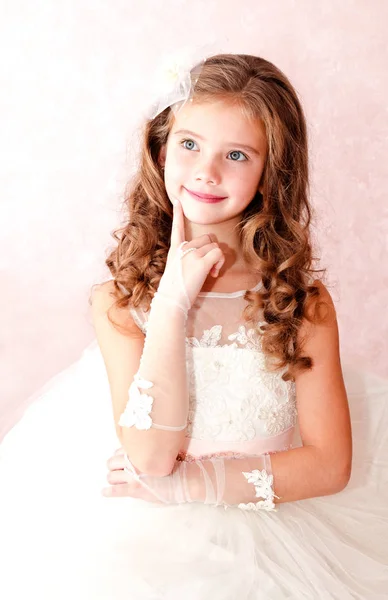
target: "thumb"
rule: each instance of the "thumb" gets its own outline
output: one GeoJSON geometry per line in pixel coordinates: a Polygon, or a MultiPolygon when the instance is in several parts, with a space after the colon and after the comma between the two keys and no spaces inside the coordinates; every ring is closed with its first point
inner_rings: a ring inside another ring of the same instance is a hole
{"type": "Polygon", "coordinates": [[[174,253],[182,242],[185,241],[185,234],[184,215],[183,211],[182,206],[178,198],[172,197],[173,207],[173,215],[171,235],[170,243],[170,247],[174,253]]]}

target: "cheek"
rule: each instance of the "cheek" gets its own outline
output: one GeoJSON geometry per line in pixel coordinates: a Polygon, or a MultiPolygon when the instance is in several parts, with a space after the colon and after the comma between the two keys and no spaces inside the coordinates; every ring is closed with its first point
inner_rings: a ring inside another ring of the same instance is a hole
{"type": "Polygon", "coordinates": [[[182,160],[178,161],[170,161],[170,163],[166,162],[165,171],[165,180],[166,186],[174,186],[187,184],[189,178],[192,171],[187,161],[182,160]]]}
{"type": "Polygon", "coordinates": [[[232,178],[226,188],[230,196],[234,199],[236,207],[240,208],[246,208],[252,200],[257,192],[259,184],[259,181],[256,176],[254,177],[250,174],[246,174],[245,175],[238,174],[238,176],[232,178]]]}
{"type": "Polygon", "coordinates": [[[258,185],[258,180],[256,176],[252,176],[252,174],[245,172],[240,171],[238,174],[230,177],[228,186],[228,190],[233,193],[233,195],[239,198],[243,199],[248,196],[250,197],[254,195],[257,189],[258,185]]]}
{"type": "Polygon", "coordinates": [[[254,195],[257,191],[260,184],[261,174],[262,176],[262,169],[256,170],[255,168],[255,171],[249,174],[250,175],[245,178],[245,185],[250,195],[254,195]]]}

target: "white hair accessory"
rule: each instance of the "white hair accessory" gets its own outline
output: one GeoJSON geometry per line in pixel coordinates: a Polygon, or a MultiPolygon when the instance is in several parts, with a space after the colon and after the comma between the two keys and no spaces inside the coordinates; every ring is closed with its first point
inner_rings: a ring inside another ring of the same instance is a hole
{"type": "Polygon", "coordinates": [[[160,66],[155,75],[152,95],[156,100],[152,105],[147,116],[150,120],[154,118],[168,107],[172,107],[175,113],[191,97],[203,65],[206,59],[198,60],[198,57],[187,51],[182,52],[177,55],[169,55],[164,57],[160,66]]]}
{"type": "Polygon", "coordinates": [[[211,43],[198,47],[191,47],[187,46],[179,50],[179,52],[164,55],[154,76],[151,91],[151,105],[146,114],[146,118],[153,119],[168,107],[171,107],[175,114],[193,95],[195,85],[200,75],[203,66],[207,59],[211,56],[218,53],[220,47],[215,43],[211,43]]]}

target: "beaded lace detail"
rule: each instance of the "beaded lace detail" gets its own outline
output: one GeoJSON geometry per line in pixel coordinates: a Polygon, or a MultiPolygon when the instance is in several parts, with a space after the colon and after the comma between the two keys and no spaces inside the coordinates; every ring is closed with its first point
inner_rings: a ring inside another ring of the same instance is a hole
{"type": "MultiPolygon", "coordinates": [[[[184,462],[188,462],[192,463],[198,460],[209,460],[212,458],[224,458],[233,459],[246,458],[246,453],[240,453],[233,451],[215,452],[211,453],[201,454],[201,456],[195,456],[182,450],[177,454],[177,461],[184,462]]],[[[268,452],[269,455],[276,454],[276,453],[286,451],[292,448],[292,444],[280,448],[277,450],[268,452]]]]}
{"type": "Polygon", "coordinates": [[[294,426],[296,422],[297,414],[294,382],[282,380],[283,369],[272,373],[265,368],[265,357],[260,348],[260,339],[255,339],[253,329],[246,331],[245,326],[241,325],[237,332],[227,336],[233,343],[218,345],[222,335],[222,325],[215,325],[210,330],[205,330],[200,340],[192,337],[187,339],[187,363],[189,379],[189,408],[187,436],[197,439],[212,439],[222,441],[245,442],[260,437],[275,436],[294,426]]]}
{"type": "MultiPolygon", "coordinates": [[[[238,331],[228,336],[228,339],[232,341],[232,344],[226,344],[222,345],[218,343],[222,336],[222,325],[215,325],[209,329],[204,331],[200,340],[194,337],[186,338],[186,346],[193,347],[223,347],[227,346],[236,347],[243,346],[248,349],[255,350],[261,350],[261,344],[260,339],[258,339],[255,330],[252,328],[247,331],[245,325],[239,326],[238,331]]],[[[258,325],[265,324],[265,322],[259,322],[258,325]]]]}

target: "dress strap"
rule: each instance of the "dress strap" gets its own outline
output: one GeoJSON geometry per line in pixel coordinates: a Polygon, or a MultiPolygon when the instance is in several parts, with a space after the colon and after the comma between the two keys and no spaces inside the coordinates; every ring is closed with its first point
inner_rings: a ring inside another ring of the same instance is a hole
{"type": "Polygon", "coordinates": [[[306,273],[305,276],[306,283],[309,285],[311,285],[317,278],[315,273],[306,273]]]}
{"type": "Polygon", "coordinates": [[[121,291],[126,295],[129,295],[129,291],[121,284],[122,283],[116,282],[121,291]]]}

